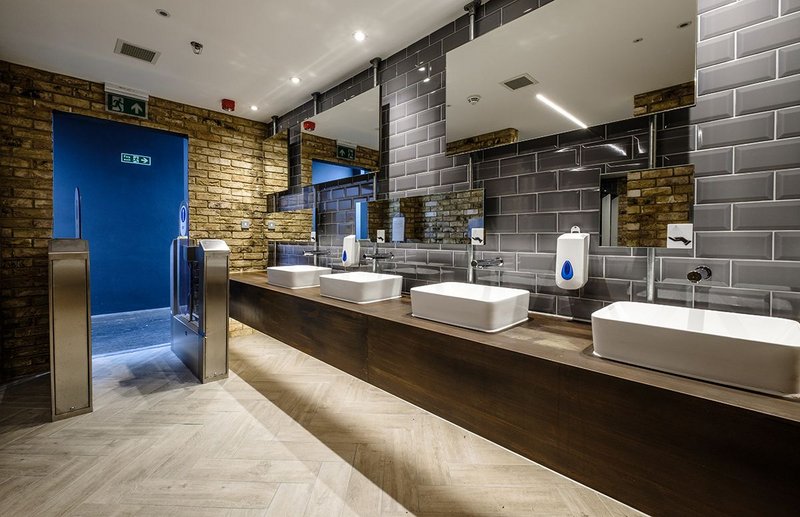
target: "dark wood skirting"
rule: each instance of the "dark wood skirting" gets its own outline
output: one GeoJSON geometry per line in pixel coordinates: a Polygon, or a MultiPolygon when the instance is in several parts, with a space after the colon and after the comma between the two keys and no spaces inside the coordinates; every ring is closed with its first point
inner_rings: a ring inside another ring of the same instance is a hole
{"type": "Polygon", "coordinates": [[[590,326],[537,316],[527,324],[493,336],[411,318],[408,298],[362,306],[321,298],[316,289],[295,291],[266,286],[263,273],[231,276],[231,316],[242,322],[463,427],[643,511],[656,515],[795,515],[800,505],[800,404],[602,360],[588,355],[590,326]]]}

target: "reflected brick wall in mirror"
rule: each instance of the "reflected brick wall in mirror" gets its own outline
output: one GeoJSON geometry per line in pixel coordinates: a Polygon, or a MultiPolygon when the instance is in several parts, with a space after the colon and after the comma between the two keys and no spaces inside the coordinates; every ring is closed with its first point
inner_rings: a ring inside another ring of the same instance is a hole
{"type": "Polygon", "coordinates": [[[342,160],[337,155],[337,141],[331,139],[307,133],[302,133],[300,157],[301,169],[301,185],[312,185],[312,160],[319,160],[352,167],[361,168],[370,171],[378,171],[380,160],[380,151],[360,146],[356,148],[354,160],[342,160]]]}
{"type": "Polygon", "coordinates": [[[619,239],[619,245],[630,247],[649,247],[662,248],[667,246],[667,225],[672,224],[685,224],[692,223],[692,210],[694,202],[694,189],[693,166],[661,168],[627,173],[624,192],[620,191],[619,239]]]}

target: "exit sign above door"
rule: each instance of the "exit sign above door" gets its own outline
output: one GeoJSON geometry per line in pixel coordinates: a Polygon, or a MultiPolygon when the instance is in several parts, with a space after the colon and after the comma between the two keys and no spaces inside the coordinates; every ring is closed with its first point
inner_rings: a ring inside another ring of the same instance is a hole
{"type": "Polygon", "coordinates": [[[348,160],[355,160],[356,156],[356,149],[352,147],[340,145],[337,145],[337,157],[341,159],[348,160]]]}
{"type": "Polygon", "coordinates": [[[106,111],[121,114],[127,115],[143,119],[147,119],[147,113],[148,101],[122,95],[117,93],[105,92],[106,107],[106,111]]]}

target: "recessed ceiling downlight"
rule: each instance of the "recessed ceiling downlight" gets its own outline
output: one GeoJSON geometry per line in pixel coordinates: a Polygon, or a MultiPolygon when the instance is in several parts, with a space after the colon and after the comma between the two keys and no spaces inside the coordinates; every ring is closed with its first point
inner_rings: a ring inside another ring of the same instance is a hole
{"type": "Polygon", "coordinates": [[[366,39],[366,35],[362,30],[361,32],[360,30],[353,33],[353,38],[358,42],[362,42],[366,39]]]}
{"type": "Polygon", "coordinates": [[[258,111],[258,109],[259,109],[257,105],[251,105],[250,108],[252,111],[258,111]]]}
{"type": "Polygon", "coordinates": [[[169,12],[164,9],[156,9],[155,12],[160,16],[167,18],[171,16],[171,15],[169,12]]]}
{"type": "Polygon", "coordinates": [[[693,21],[689,20],[682,23],[677,26],[678,29],[682,29],[690,26],[691,24],[692,26],[692,22],[693,21]]]}
{"type": "Polygon", "coordinates": [[[293,77],[290,79],[291,83],[292,83],[296,85],[300,83],[301,81],[302,80],[298,77],[293,77]]]}

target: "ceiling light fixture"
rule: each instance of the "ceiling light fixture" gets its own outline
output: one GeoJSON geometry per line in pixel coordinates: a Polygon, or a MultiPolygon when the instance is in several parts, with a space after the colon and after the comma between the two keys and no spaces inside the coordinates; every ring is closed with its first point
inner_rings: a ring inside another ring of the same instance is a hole
{"type": "Polygon", "coordinates": [[[635,44],[635,43],[639,43],[643,41],[643,37],[639,37],[631,41],[635,44]]]}
{"type": "Polygon", "coordinates": [[[202,53],[203,49],[203,44],[196,41],[192,41],[191,40],[190,45],[192,48],[194,54],[199,55],[202,53]]]}
{"type": "Polygon", "coordinates": [[[552,109],[568,119],[580,127],[584,129],[588,128],[588,126],[576,117],[560,106],[541,94],[537,94],[536,98],[545,104],[552,109]]]}
{"type": "Polygon", "coordinates": [[[290,80],[292,83],[296,85],[300,83],[301,81],[302,80],[298,77],[292,77],[290,80]]]}
{"type": "Polygon", "coordinates": [[[250,108],[252,111],[258,111],[258,109],[259,109],[257,105],[251,105],[250,108]]]}
{"type": "Polygon", "coordinates": [[[690,20],[682,23],[677,26],[678,29],[682,29],[688,27],[692,24],[692,21],[690,20]]]}
{"type": "Polygon", "coordinates": [[[171,16],[169,12],[163,9],[156,9],[155,12],[159,15],[163,17],[167,18],[171,16]]]}
{"type": "Polygon", "coordinates": [[[366,35],[362,30],[361,32],[360,30],[353,33],[353,38],[358,42],[362,42],[366,39],[366,35]]]}

